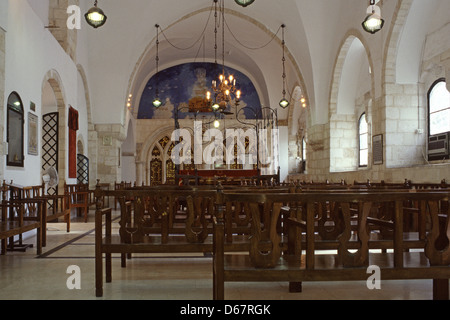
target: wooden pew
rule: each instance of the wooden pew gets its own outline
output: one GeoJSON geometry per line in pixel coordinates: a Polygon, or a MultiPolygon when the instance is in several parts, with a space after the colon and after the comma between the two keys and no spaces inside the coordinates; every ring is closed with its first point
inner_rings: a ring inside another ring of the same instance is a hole
{"type": "MultiPolygon", "coordinates": [[[[220,186],[143,186],[130,188],[126,190],[102,190],[99,183],[94,193],[97,199],[96,222],[96,272],[97,296],[101,296],[103,292],[103,255],[105,256],[106,274],[106,282],[112,282],[111,254],[121,254],[121,266],[126,267],[126,260],[134,253],[210,253],[213,249],[213,224],[212,220],[216,212],[217,197],[220,197],[223,193],[238,190],[243,193],[248,192],[288,192],[289,188],[259,189],[255,187],[220,186]],[[102,207],[104,196],[116,197],[120,205],[120,218],[118,234],[113,234],[111,224],[112,211],[102,207]],[[102,228],[102,218],[106,225],[102,228]]],[[[248,239],[251,232],[248,220],[248,210],[242,206],[239,211],[229,212],[226,234],[226,241],[225,247],[226,252],[247,251],[250,244],[248,239]]]]}
{"type": "Polygon", "coordinates": [[[450,247],[448,243],[450,232],[450,215],[448,208],[450,193],[446,192],[380,192],[362,193],[358,192],[277,194],[224,194],[220,211],[224,214],[218,214],[214,220],[213,293],[214,299],[225,299],[225,288],[224,283],[230,281],[242,282],[249,281],[283,281],[290,282],[290,288],[299,290],[303,281],[331,281],[368,280],[367,267],[372,264],[380,267],[382,281],[397,279],[433,279],[433,299],[448,299],[448,289],[450,274],[450,247]],[[226,208],[225,203],[231,201],[246,202],[252,209],[253,218],[260,216],[259,208],[270,202],[272,208],[271,223],[263,226],[268,230],[261,231],[259,221],[252,219],[258,223],[252,226],[254,239],[248,255],[225,254],[225,226],[224,217],[226,208]],[[408,252],[403,227],[403,201],[419,201],[432,223],[423,245],[423,252],[408,252]],[[328,201],[339,207],[342,229],[336,238],[323,240],[315,232],[316,223],[315,210],[316,203],[328,201]],[[389,241],[377,239],[370,231],[368,218],[374,208],[373,203],[394,203],[393,239],[389,241]],[[293,211],[290,220],[291,225],[287,237],[295,239],[294,247],[287,251],[279,250],[278,245],[281,234],[276,232],[273,223],[279,213],[280,206],[287,204],[302,209],[293,211]],[[357,233],[352,232],[350,207],[357,203],[362,210],[358,214],[357,233]],[[324,249],[336,249],[338,254],[317,254],[324,249]],[[392,248],[394,253],[385,253],[371,250],[378,248],[392,248]],[[447,208],[444,213],[441,208],[447,208]],[[351,253],[351,248],[357,252],[351,253]]]}
{"type": "MultiPolygon", "coordinates": [[[[47,240],[47,224],[51,222],[58,221],[59,217],[63,217],[66,224],[66,231],[70,233],[70,210],[66,204],[67,198],[65,195],[46,195],[44,191],[45,187],[44,185],[38,185],[36,186],[29,186],[23,188],[23,195],[24,199],[31,200],[40,200],[44,201],[43,211],[42,228],[42,246],[46,248],[47,240]]],[[[36,204],[31,203],[27,206],[27,210],[33,212],[36,210],[36,204]]]]}
{"type": "Polygon", "coordinates": [[[1,211],[0,231],[1,247],[1,254],[5,255],[8,248],[8,238],[10,251],[14,249],[14,237],[36,229],[36,252],[38,255],[42,253],[42,214],[44,203],[44,201],[34,201],[33,203],[37,205],[36,216],[31,217],[26,214],[25,206],[31,203],[26,200],[3,200],[0,205],[1,211]]]}
{"type": "MultiPolygon", "coordinates": [[[[201,190],[189,187],[163,186],[157,187],[143,187],[125,190],[102,190],[96,187],[95,194],[97,199],[96,222],[96,296],[103,296],[103,255],[105,255],[106,273],[106,282],[111,282],[112,278],[111,261],[111,254],[121,254],[122,267],[126,266],[126,257],[133,253],[184,253],[188,252],[201,253],[212,252],[212,220],[215,210],[216,191],[207,189],[201,190]],[[119,234],[111,234],[111,210],[101,208],[103,196],[109,196],[117,198],[120,206],[119,234]],[[103,231],[102,220],[104,216],[106,225],[103,231]]],[[[234,235],[232,242],[225,245],[226,250],[246,251],[248,244],[245,235],[234,235]]]]}

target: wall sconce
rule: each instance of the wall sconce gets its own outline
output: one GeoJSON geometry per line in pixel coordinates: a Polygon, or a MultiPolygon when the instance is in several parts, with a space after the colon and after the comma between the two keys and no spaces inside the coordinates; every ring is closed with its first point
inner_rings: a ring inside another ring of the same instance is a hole
{"type": "Polygon", "coordinates": [[[362,25],[364,30],[369,33],[374,34],[383,28],[384,22],[384,21],[381,16],[381,11],[380,7],[375,4],[379,2],[379,0],[370,0],[370,5],[367,10],[367,16],[363,22],[362,25]]]}
{"type": "Polygon", "coordinates": [[[96,0],[95,0],[94,7],[88,10],[89,11],[85,14],[85,18],[88,24],[93,27],[96,28],[103,26],[106,23],[107,17],[102,10],[102,9],[98,8],[97,5],[98,1],[96,0]]]}

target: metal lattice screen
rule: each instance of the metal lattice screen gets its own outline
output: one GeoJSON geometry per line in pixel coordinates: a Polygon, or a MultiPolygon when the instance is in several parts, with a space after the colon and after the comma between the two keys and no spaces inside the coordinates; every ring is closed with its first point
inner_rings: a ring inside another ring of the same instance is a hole
{"type": "Polygon", "coordinates": [[[77,154],[77,180],[78,184],[89,184],[89,159],[85,156],[81,154],[77,154]]]}
{"type": "MultiPolygon", "coordinates": [[[[42,170],[44,171],[53,166],[58,172],[58,140],[59,114],[60,113],[56,112],[43,115],[42,152],[42,170]]],[[[58,194],[58,187],[53,187],[48,189],[48,194],[51,195],[58,194]]]]}

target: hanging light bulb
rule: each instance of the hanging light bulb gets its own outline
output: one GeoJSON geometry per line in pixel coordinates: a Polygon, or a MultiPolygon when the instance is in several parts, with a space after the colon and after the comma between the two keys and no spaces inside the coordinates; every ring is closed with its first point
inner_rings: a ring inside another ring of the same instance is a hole
{"type": "Polygon", "coordinates": [[[384,21],[381,16],[381,9],[375,4],[379,1],[374,0],[370,0],[370,5],[367,10],[367,15],[365,19],[362,24],[364,30],[369,33],[374,34],[383,28],[384,25],[384,21]]]}
{"type": "Polygon", "coordinates": [[[107,17],[101,9],[97,7],[98,2],[99,1],[95,0],[94,7],[88,10],[89,11],[85,14],[85,18],[88,24],[93,27],[96,28],[103,26],[106,23],[107,17]]]}
{"type": "Polygon", "coordinates": [[[156,47],[157,51],[155,61],[156,59],[156,80],[157,86],[155,94],[155,98],[152,103],[155,108],[159,108],[162,104],[162,102],[159,97],[158,81],[159,67],[159,34],[158,30],[159,26],[157,23],[155,26],[156,30],[157,28],[157,32],[156,47]]]}
{"type": "Polygon", "coordinates": [[[220,121],[219,120],[215,120],[214,122],[214,126],[216,129],[220,127],[220,121]]]}
{"type": "Polygon", "coordinates": [[[283,98],[280,102],[279,105],[284,109],[288,107],[289,105],[289,101],[288,103],[287,99],[283,98]]]}
{"type": "Polygon", "coordinates": [[[152,103],[155,108],[159,108],[162,104],[162,102],[159,98],[158,95],[158,91],[157,89],[156,97],[153,101],[152,103]]]}
{"type": "Polygon", "coordinates": [[[282,77],[283,79],[283,99],[280,101],[279,105],[284,109],[288,107],[289,105],[289,101],[285,98],[286,94],[286,81],[285,62],[285,45],[284,30],[285,26],[284,24],[280,27],[282,27],[282,41],[283,55],[282,59],[283,73],[282,77]]]}

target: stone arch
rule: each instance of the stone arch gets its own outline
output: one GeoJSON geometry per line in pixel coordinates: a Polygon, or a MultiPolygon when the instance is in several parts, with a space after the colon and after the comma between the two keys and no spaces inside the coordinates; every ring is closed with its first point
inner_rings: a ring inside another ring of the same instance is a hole
{"type": "Polygon", "coordinates": [[[402,30],[405,24],[411,7],[414,0],[403,0],[398,2],[393,17],[390,29],[388,33],[388,38],[386,41],[387,45],[385,47],[384,61],[385,61],[382,71],[383,87],[386,91],[386,85],[391,84],[395,84],[396,80],[396,72],[397,52],[398,48],[399,40],[401,36],[402,30]]]}
{"type": "Polygon", "coordinates": [[[143,184],[148,184],[150,175],[149,160],[151,157],[151,153],[158,140],[166,136],[171,137],[174,127],[169,125],[161,128],[150,134],[144,139],[145,143],[141,147],[136,150],[136,165],[137,163],[136,172],[136,183],[139,185],[143,184]]]}
{"type": "Polygon", "coordinates": [[[79,74],[83,84],[86,104],[87,117],[88,121],[88,133],[87,150],[85,150],[85,153],[89,159],[89,170],[90,174],[89,177],[90,181],[89,182],[90,186],[96,185],[97,173],[97,166],[98,140],[97,133],[94,126],[92,116],[92,111],[90,95],[89,86],[87,81],[87,77],[84,68],[79,64],[77,64],[77,70],[79,74]]]}
{"type": "Polygon", "coordinates": [[[298,85],[294,87],[291,100],[293,104],[289,111],[288,126],[289,144],[288,148],[289,160],[288,164],[289,166],[289,173],[297,173],[300,164],[299,153],[301,149],[302,138],[306,136],[308,124],[311,118],[308,118],[310,115],[309,109],[302,107],[301,99],[302,97],[306,98],[301,87],[298,85]]]}
{"type": "MultiPolygon", "coordinates": [[[[419,128],[424,125],[425,119],[421,119],[424,98],[420,99],[420,92],[423,91],[419,83],[420,79],[415,79],[410,83],[406,83],[405,73],[399,78],[404,83],[399,83],[397,79],[397,71],[405,68],[397,65],[400,57],[404,51],[404,45],[410,40],[408,35],[404,29],[407,24],[409,17],[413,16],[411,10],[415,1],[413,0],[398,1],[393,16],[384,52],[384,63],[382,71],[382,93],[383,99],[378,107],[379,102],[374,101],[375,105],[375,109],[379,109],[378,121],[373,121],[380,123],[379,127],[373,129],[375,132],[384,133],[384,137],[385,145],[383,151],[384,162],[383,165],[387,168],[410,166],[424,163],[423,152],[423,148],[426,144],[425,135],[420,137],[411,139],[415,128],[419,128]],[[399,125],[399,119],[403,120],[402,125],[399,125]],[[402,40],[402,36],[407,38],[402,40]]],[[[410,66],[413,68],[421,68],[422,61],[417,62],[417,57],[416,62],[420,65],[410,66]]]]}
{"type": "Polygon", "coordinates": [[[81,154],[84,155],[85,153],[84,143],[84,139],[83,139],[82,135],[78,135],[77,140],[77,154],[81,154]]]}
{"type": "Polygon", "coordinates": [[[329,108],[329,116],[330,172],[351,171],[356,170],[358,166],[357,137],[357,121],[362,108],[367,112],[368,105],[368,101],[372,99],[375,91],[374,74],[375,72],[370,52],[361,34],[357,29],[348,31],[341,45],[336,59],[331,86],[329,108]],[[366,88],[357,86],[361,79],[368,77],[361,73],[357,74],[355,70],[363,70],[362,66],[366,67],[369,74],[370,85],[366,88]],[[362,89],[367,92],[357,92],[362,89]]]}
{"type": "MultiPolygon", "coordinates": [[[[141,87],[135,82],[141,71],[140,70],[141,66],[145,63],[152,50],[156,51],[154,48],[156,44],[156,37],[155,35],[145,48],[137,60],[134,68],[131,72],[128,83],[128,87],[126,99],[128,99],[128,94],[139,93],[133,97],[134,105],[138,104],[140,100],[140,95],[143,89],[143,87],[154,74],[154,73],[147,74],[141,87]]],[[[262,23],[249,16],[237,11],[225,7],[225,13],[244,20],[255,26],[270,37],[281,47],[281,39],[271,30],[262,23]]],[[[286,61],[290,63],[295,76],[290,77],[295,78],[298,83],[293,87],[300,86],[308,100],[311,101],[308,94],[303,76],[299,66],[296,60],[290,51],[288,45],[285,48],[286,61]]],[[[263,91],[259,81],[255,80],[263,78],[262,74],[258,74],[257,76],[250,74],[241,66],[234,65],[228,61],[227,66],[234,68],[247,76],[255,84],[256,90],[260,93],[263,91]]],[[[172,27],[183,21],[194,17],[199,14],[209,11],[211,9],[209,6],[193,12],[179,19],[168,26],[164,30],[168,30],[172,27]]],[[[164,66],[166,68],[179,64],[193,62],[192,59],[177,60],[173,64],[164,66]]],[[[262,104],[266,105],[270,104],[268,94],[261,97],[262,104]]],[[[127,101],[124,101],[123,115],[122,118],[126,120],[126,115],[128,111],[127,105],[127,101]]],[[[206,58],[204,62],[215,62],[210,58],[206,58]]],[[[293,107],[289,107],[289,114],[293,107]]],[[[155,53],[151,54],[152,58],[155,53]]],[[[290,119],[288,115],[286,119],[290,119]]]]}
{"type": "Polygon", "coordinates": [[[67,174],[67,133],[67,112],[65,92],[63,84],[59,74],[56,70],[51,70],[46,73],[43,80],[41,93],[42,91],[43,93],[47,84],[51,87],[55,98],[56,105],[56,109],[59,114],[58,135],[58,171],[59,179],[58,190],[59,194],[63,194],[64,190],[64,184],[67,174]]]}

